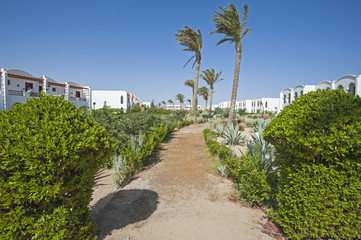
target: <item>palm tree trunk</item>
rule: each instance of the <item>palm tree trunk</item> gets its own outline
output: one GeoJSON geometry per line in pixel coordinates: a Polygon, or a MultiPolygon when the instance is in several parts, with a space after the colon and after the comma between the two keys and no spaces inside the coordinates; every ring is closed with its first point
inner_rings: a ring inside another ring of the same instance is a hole
{"type": "Polygon", "coordinates": [[[213,92],[213,88],[211,88],[210,91],[210,97],[209,112],[210,116],[211,115],[212,109],[212,104],[213,92]]]}
{"type": "Polygon", "coordinates": [[[195,74],[194,84],[193,91],[193,115],[195,119],[197,116],[197,106],[198,100],[197,100],[198,82],[199,75],[200,63],[200,57],[197,56],[197,60],[195,74]]]}
{"type": "Polygon", "coordinates": [[[205,100],[205,111],[207,111],[207,104],[208,100],[205,100]]]}
{"type": "Polygon", "coordinates": [[[240,67],[241,57],[242,47],[241,42],[236,43],[236,61],[235,65],[234,76],[232,92],[230,108],[230,112],[228,121],[228,125],[232,124],[233,123],[235,108],[236,101],[237,95],[238,86],[239,78],[240,67]]]}

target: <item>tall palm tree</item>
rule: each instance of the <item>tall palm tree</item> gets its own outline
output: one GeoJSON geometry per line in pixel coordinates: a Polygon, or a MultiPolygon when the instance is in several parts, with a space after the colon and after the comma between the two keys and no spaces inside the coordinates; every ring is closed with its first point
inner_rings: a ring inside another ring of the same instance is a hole
{"type": "Polygon", "coordinates": [[[223,78],[219,78],[222,72],[216,73],[215,74],[215,70],[213,68],[211,69],[207,69],[204,71],[201,72],[204,73],[199,76],[204,79],[210,87],[210,94],[209,99],[210,97],[209,111],[211,114],[212,110],[212,103],[214,87],[214,84],[219,81],[223,80],[223,78]]]}
{"type": "Polygon", "coordinates": [[[187,47],[182,51],[191,51],[195,53],[195,55],[190,58],[184,66],[184,67],[195,57],[197,58],[196,59],[193,64],[193,68],[195,64],[196,65],[194,82],[193,95],[193,114],[196,119],[197,111],[197,92],[198,86],[199,72],[201,59],[202,37],[200,30],[198,29],[195,31],[187,26],[185,26],[183,30],[178,30],[176,35],[176,39],[179,43],[181,45],[187,47]]]}
{"type": "Polygon", "coordinates": [[[246,3],[243,5],[244,9],[242,23],[241,21],[239,13],[235,6],[231,2],[228,8],[219,7],[222,13],[215,12],[215,14],[212,21],[215,22],[216,30],[211,33],[212,34],[216,33],[225,34],[224,38],[217,43],[217,46],[222,43],[229,41],[230,44],[235,43],[236,55],[236,60],[234,74],[232,93],[231,100],[230,112],[228,121],[228,125],[232,123],[234,118],[235,106],[237,95],[240,67],[242,48],[242,40],[249,32],[251,28],[245,28],[247,20],[248,12],[248,6],[246,3]]]}
{"type": "Polygon", "coordinates": [[[181,106],[181,110],[183,110],[183,105],[185,97],[183,94],[179,93],[180,94],[177,94],[175,99],[178,100],[179,100],[181,106]]]}
{"type": "Polygon", "coordinates": [[[163,105],[165,109],[166,105],[165,107],[166,103],[165,101],[164,101],[161,102],[163,105]]]}
{"type": "Polygon", "coordinates": [[[174,104],[173,100],[169,99],[168,102],[173,105],[173,111],[174,109],[174,104]]]}
{"type": "Polygon", "coordinates": [[[198,89],[198,94],[202,96],[204,98],[205,102],[205,110],[207,110],[207,105],[209,94],[209,89],[206,87],[204,86],[198,89]]]}

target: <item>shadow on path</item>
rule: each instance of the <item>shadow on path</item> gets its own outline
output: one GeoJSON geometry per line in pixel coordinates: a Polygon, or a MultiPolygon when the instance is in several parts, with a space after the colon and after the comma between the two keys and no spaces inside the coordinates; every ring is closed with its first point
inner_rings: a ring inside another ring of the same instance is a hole
{"type": "MultiPolygon", "coordinates": [[[[134,189],[132,190],[120,190],[105,197],[99,200],[96,205],[100,204],[107,202],[104,208],[101,208],[100,212],[94,214],[95,221],[97,222],[100,232],[97,239],[104,239],[107,235],[111,234],[112,230],[124,228],[126,226],[149,218],[152,214],[157,208],[158,204],[158,194],[153,191],[145,189],[134,189]]],[[[96,210],[97,206],[94,207],[96,210]]]]}

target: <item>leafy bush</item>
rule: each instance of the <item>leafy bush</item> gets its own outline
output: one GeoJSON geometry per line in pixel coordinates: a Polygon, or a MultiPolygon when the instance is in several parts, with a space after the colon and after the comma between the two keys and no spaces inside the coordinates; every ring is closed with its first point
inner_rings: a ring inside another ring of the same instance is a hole
{"type": "Polygon", "coordinates": [[[240,115],[246,115],[247,113],[247,112],[246,108],[241,108],[237,110],[237,113],[240,115]]]}
{"type": "Polygon", "coordinates": [[[31,98],[27,103],[15,105],[11,111],[0,111],[0,234],[2,239],[93,239],[96,232],[96,227],[91,218],[88,206],[92,196],[92,188],[94,184],[94,175],[104,160],[108,157],[112,150],[112,146],[109,135],[93,119],[82,113],[82,111],[74,105],[60,97],[41,95],[39,99],[31,98]]]}
{"type": "Polygon", "coordinates": [[[267,170],[260,164],[259,157],[252,155],[248,154],[241,157],[231,157],[226,160],[227,166],[227,171],[228,175],[232,177],[236,181],[238,185],[241,198],[247,201],[253,205],[255,204],[258,205],[266,204],[270,200],[271,194],[271,187],[267,180],[267,170]]]}
{"type": "Polygon", "coordinates": [[[203,133],[207,146],[209,150],[213,155],[217,155],[220,159],[225,159],[230,156],[232,155],[232,153],[230,149],[224,145],[221,144],[216,141],[216,133],[212,131],[209,129],[204,129],[203,133]]]}
{"type": "Polygon", "coordinates": [[[281,180],[280,185],[280,191],[278,195],[279,208],[274,215],[277,221],[292,238],[361,238],[361,193],[360,189],[361,181],[361,99],[339,90],[319,90],[304,95],[285,108],[266,128],[263,135],[265,139],[275,146],[277,155],[276,162],[279,167],[281,180]]]}

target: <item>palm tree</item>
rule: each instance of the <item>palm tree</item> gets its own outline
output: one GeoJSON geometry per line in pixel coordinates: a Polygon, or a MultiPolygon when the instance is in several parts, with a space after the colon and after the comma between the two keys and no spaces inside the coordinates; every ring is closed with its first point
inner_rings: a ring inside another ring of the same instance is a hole
{"type": "Polygon", "coordinates": [[[173,111],[174,109],[174,104],[173,100],[169,99],[168,102],[173,105],[173,111]]]}
{"type": "Polygon", "coordinates": [[[185,97],[183,94],[179,93],[180,94],[177,94],[175,99],[178,100],[179,100],[181,107],[182,111],[183,109],[183,105],[185,97]]]}
{"type": "Polygon", "coordinates": [[[165,101],[164,101],[160,102],[164,105],[164,109],[166,106],[165,107],[166,103],[165,101]]]}
{"type": "Polygon", "coordinates": [[[189,101],[190,109],[190,113],[192,109],[191,104],[191,99],[187,99],[188,103],[189,101]]]}
{"type": "Polygon", "coordinates": [[[219,78],[222,72],[216,73],[215,75],[215,70],[213,69],[206,69],[206,70],[201,72],[204,73],[199,76],[204,79],[210,87],[210,97],[209,95],[210,101],[209,111],[211,114],[212,110],[212,103],[214,87],[214,84],[219,81],[223,80],[223,78],[219,78]]]}
{"type": "MultiPolygon", "coordinates": [[[[190,79],[188,81],[187,79],[184,83],[184,85],[192,88],[192,94],[194,90],[194,81],[190,79]]],[[[198,99],[196,99],[197,103],[196,101],[196,105],[198,105],[198,99]]],[[[192,107],[191,108],[192,110],[192,107]]]]}
{"type": "Polygon", "coordinates": [[[176,35],[176,40],[179,41],[179,44],[186,47],[183,51],[191,51],[195,53],[195,55],[190,58],[184,66],[184,67],[196,56],[196,60],[194,61],[193,68],[195,64],[196,66],[193,91],[193,114],[196,119],[197,111],[197,96],[198,82],[200,65],[201,59],[202,37],[200,30],[198,29],[195,31],[187,26],[185,26],[183,30],[178,30],[176,35]]]}
{"type": "Polygon", "coordinates": [[[202,96],[203,96],[203,97],[205,101],[205,110],[207,110],[207,105],[209,94],[209,89],[206,87],[204,86],[198,89],[198,94],[202,96]]]}
{"type": "Polygon", "coordinates": [[[247,20],[248,12],[248,6],[246,3],[243,5],[244,9],[243,14],[243,19],[241,23],[239,12],[231,2],[227,8],[218,7],[223,12],[221,13],[216,12],[212,21],[215,22],[216,30],[211,33],[212,34],[216,33],[225,34],[224,38],[217,43],[217,46],[222,43],[230,41],[230,44],[235,43],[236,55],[236,60],[234,74],[232,93],[231,100],[230,112],[228,121],[228,125],[232,123],[234,118],[235,106],[237,95],[240,67],[242,48],[242,40],[249,32],[251,28],[245,28],[247,20]]]}

